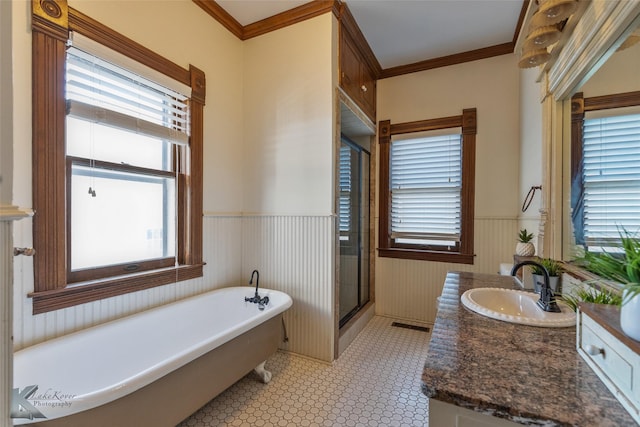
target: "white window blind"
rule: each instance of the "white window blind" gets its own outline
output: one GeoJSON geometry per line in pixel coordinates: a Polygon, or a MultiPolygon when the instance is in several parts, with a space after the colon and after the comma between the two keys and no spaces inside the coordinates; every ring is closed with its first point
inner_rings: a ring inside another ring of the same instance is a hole
{"type": "Polygon", "coordinates": [[[620,241],[619,234],[621,226],[631,233],[640,230],[640,114],[619,116],[593,118],[584,120],[583,139],[584,224],[584,232],[587,246],[609,247],[620,241]]]}
{"type": "Polygon", "coordinates": [[[191,97],[191,87],[163,73],[149,67],[134,59],[120,53],[73,30],[70,34],[70,38],[68,45],[106,61],[130,72],[138,78],[141,77],[149,81],[154,82],[162,87],[187,96],[191,97]]]}
{"type": "Polygon", "coordinates": [[[67,111],[69,116],[96,123],[155,137],[177,144],[188,144],[189,126],[188,97],[133,73],[125,69],[70,46],[67,53],[66,87],[67,111]]]}
{"type": "Polygon", "coordinates": [[[458,129],[449,129],[449,134],[430,136],[421,135],[412,139],[392,140],[390,156],[391,215],[391,237],[398,243],[452,245],[460,241],[461,229],[462,150],[462,138],[458,129]]]}
{"type": "Polygon", "coordinates": [[[351,186],[352,182],[351,177],[351,157],[352,149],[346,145],[342,145],[340,149],[339,166],[339,184],[340,188],[339,205],[339,230],[342,235],[350,232],[351,228],[351,186]]]}
{"type": "Polygon", "coordinates": [[[159,83],[138,73],[138,68],[131,68],[108,55],[110,51],[104,47],[105,57],[95,56],[95,50],[86,51],[72,46],[67,49],[66,64],[66,93],[67,111],[66,134],[66,152],[69,160],[70,188],[70,261],[71,273],[121,264],[135,264],[153,260],[169,259],[176,257],[178,192],[173,144],[187,145],[189,141],[190,116],[188,96],[164,85],[168,77],[159,83]]]}

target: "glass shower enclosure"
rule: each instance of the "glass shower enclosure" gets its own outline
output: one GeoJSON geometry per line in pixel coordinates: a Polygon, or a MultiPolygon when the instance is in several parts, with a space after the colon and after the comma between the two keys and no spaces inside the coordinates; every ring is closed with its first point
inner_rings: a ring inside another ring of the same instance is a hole
{"type": "Polygon", "coordinates": [[[370,239],[369,196],[369,173],[370,153],[363,146],[343,135],[341,139],[339,162],[339,197],[338,216],[340,245],[339,326],[342,327],[346,323],[365,305],[369,302],[369,243],[370,239]]]}

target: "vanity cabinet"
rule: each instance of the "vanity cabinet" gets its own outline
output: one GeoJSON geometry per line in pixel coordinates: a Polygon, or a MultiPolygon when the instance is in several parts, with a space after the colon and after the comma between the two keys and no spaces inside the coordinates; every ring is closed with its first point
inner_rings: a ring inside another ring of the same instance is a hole
{"type": "Polygon", "coordinates": [[[627,337],[620,328],[619,322],[620,312],[618,307],[596,304],[581,303],[578,314],[577,342],[577,350],[580,355],[634,419],[640,425],[640,343],[627,337]]]}
{"type": "Polygon", "coordinates": [[[340,59],[340,85],[343,90],[362,110],[375,124],[376,118],[376,81],[375,74],[371,67],[369,66],[355,41],[348,31],[342,26],[340,33],[339,57],[340,59]]]}
{"type": "Polygon", "coordinates": [[[523,424],[518,424],[509,420],[502,419],[448,403],[442,402],[435,399],[429,399],[429,425],[443,427],[521,427],[523,424]]]}
{"type": "MultiPolygon", "coordinates": [[[[513,324],[481,316],[465,308],[460,302],[461,296],[470,289],[489,287],[493,288],[514,289],[518,287],[512,277],[464,272],[448,272],[445,281],[422,373],[422,391],[429,399],[429,425],[435,427],[510,427],[515,425],[600,427],[605,426],[630,427],[636,425],[633,417],[609,392],[607,388],[576,351],[576,327],[543,328],[513,324]]],[[[633,369],[637,369],[640,363],[629,362],[633,369]]],[[[633,384],[640,386],[634,377],[633,384]]]]}

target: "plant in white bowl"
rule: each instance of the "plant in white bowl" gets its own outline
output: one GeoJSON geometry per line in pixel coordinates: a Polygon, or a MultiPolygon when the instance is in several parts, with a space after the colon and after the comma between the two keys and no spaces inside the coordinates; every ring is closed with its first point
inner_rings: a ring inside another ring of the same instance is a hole
{"type": "Polygon", "coordinates": [[[515,254],[519,256],[533,256],[535,253],[535,247],[531,241],[533,237],[533,233],[528,233],[526,229],[522,229],[519,234],[515,254]]]}
{"type": "Polygon", "coordinates": [[[635,340],[640,341],[640,239],[623,229],[620,233],[623,252],[622,254],[612,254],[608,252],[594,253],[587,253],[579,260],[586,269],[602,277],[622,284],[622,300],[620,320],[622,330],[626,335],[635,340]]]}

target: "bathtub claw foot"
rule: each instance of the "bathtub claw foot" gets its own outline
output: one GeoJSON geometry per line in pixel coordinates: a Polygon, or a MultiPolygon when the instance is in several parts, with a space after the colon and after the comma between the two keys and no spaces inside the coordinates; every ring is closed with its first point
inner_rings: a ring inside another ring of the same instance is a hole
{"type": "Polygon", "coordinates": [[[269,383],[272,377],[272,373],[271,372],[264,369],[264,364],[265,366],[266,361],[265,361],[261,363],[254,369],[254,371],[261,379],[265,384],[269,383]]]}

